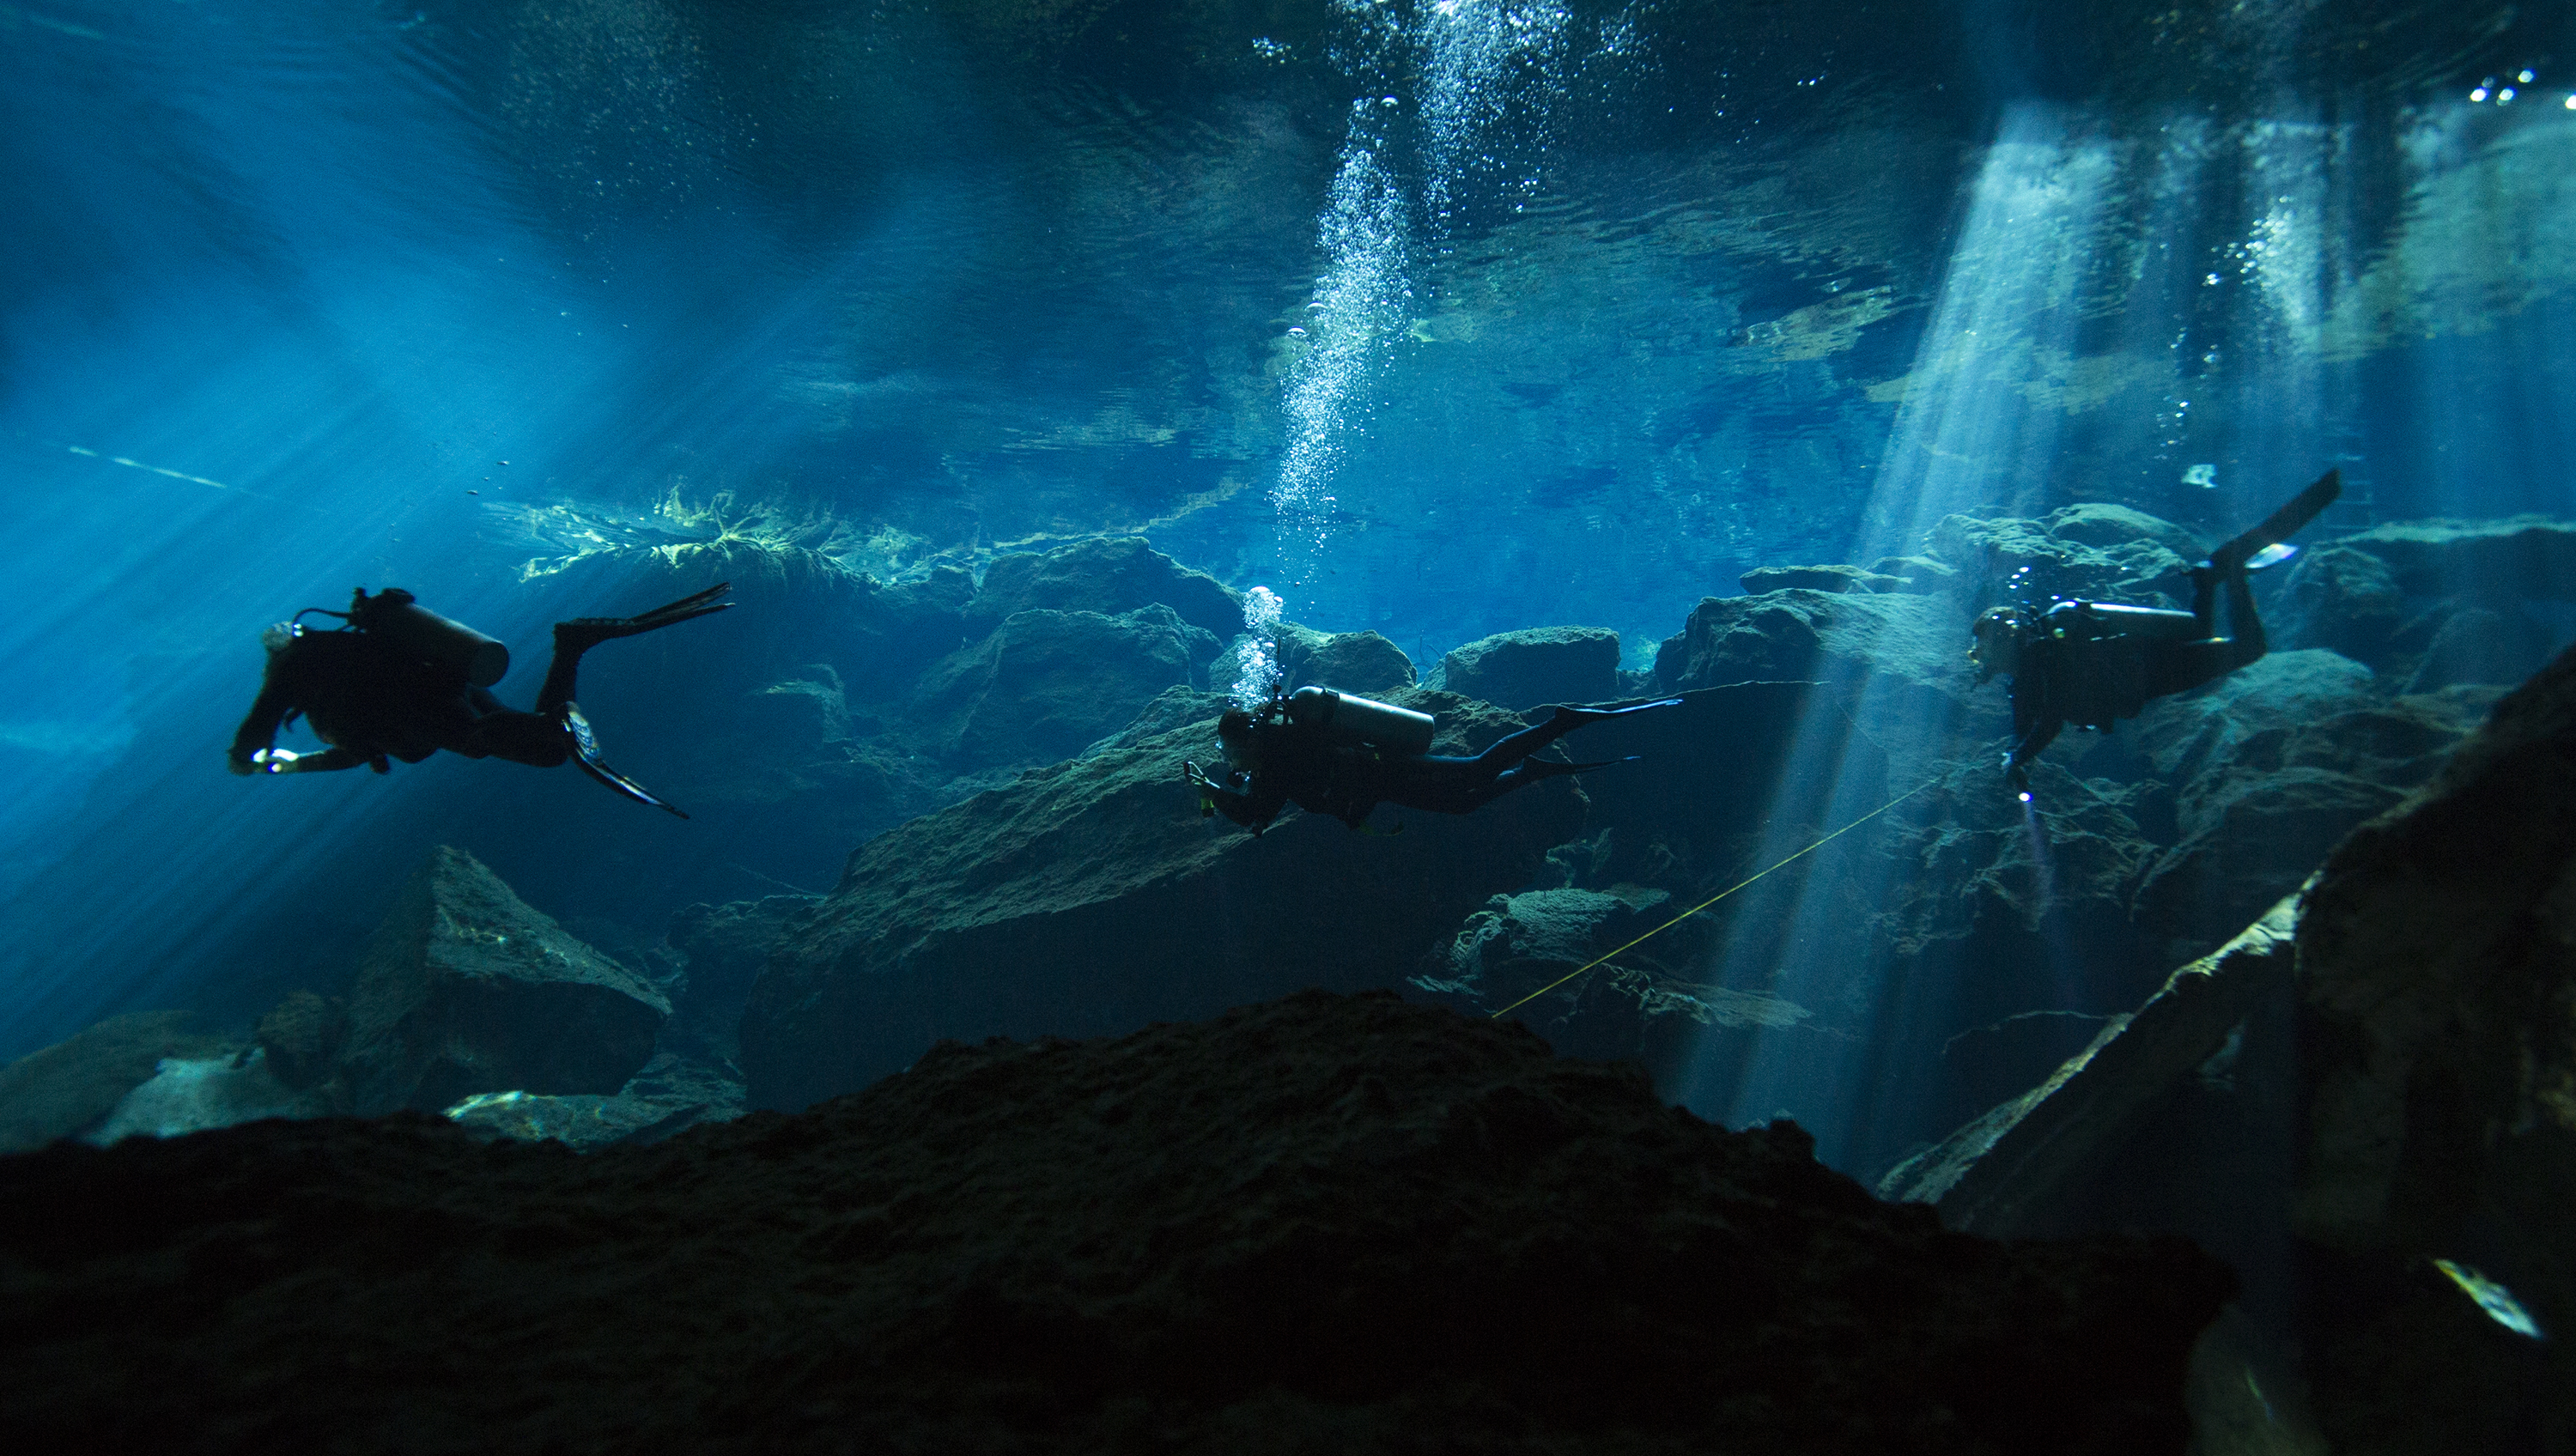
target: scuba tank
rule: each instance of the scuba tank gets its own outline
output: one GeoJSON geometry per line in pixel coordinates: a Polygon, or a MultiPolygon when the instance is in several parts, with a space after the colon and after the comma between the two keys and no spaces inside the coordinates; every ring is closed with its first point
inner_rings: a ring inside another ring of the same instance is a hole
{"type": "Polygon", "coordinates": [[[388,588],[371,596],[362,588],[357,591],[348,617],[355,627],[375,635],[425,661],[460,673],[470,685],[489,688],[506,674],[509,664],[508,648],[502,642],[418,605],[412,593],[399,588],[388,588]]]}
{"type": "Polygon", "coordinates": [[[2061,601],[2044,613],[2039,620],[2040,633],[2060,639],[2096,640],[2117,635],[2132,635],[2145,640],[2186,641],[2201,637],[2204,631],[2192,613],[2109,602],[2061,601]]]}
{"type": "Polygon", "coordinates": [[[1435,720],[1430,715],[1316,686],[1301,687],[1286,700],[1284,711],[1293,722],[1322,731],[1334,743],[1353,746],[1368,745],[1390,755],[1417,756],[1428,752],[1432,741],[1435,720]]]}

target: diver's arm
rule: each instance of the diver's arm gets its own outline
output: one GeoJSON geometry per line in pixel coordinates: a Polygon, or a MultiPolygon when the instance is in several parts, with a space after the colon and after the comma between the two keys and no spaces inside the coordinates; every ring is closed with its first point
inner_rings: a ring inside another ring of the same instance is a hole
{"type": "Polygon", "coordinates": [[[1257,786],[1253,792],[1242,792],[1211,779],[1192,762],[1184,761],[1184,777],[1200,792],[1203,812],[1213,809],[1258,835],[1285,809],[1285,795],[1260,790],[1257,786]]]}
{"type": "Polygon", "coordinates": [[[280,771],[268,766],[263,756],[273,747],[275,737],[294,705],[291,694],[278,679],[279,674],[271,671],[252,707],[240,726],[227,756],[229,771],[243,775],[280,771]]]}

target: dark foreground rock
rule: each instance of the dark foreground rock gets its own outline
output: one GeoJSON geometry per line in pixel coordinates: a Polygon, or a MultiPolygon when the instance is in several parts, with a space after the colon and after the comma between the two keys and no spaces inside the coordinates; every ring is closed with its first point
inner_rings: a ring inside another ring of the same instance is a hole
{"type": "Polygon", "coordinates": [[[1941,1230],[1928,1210],[1882,1204],[1816,1162],[1793,1124],[1734,1134],[1662,1105],[1631,1069],[1553,1059],[1528,1032],[1372,996],[1307,995],[1109,1042],[945,1045],[904,1075],[797,1116],[762,1114],[646,1148],[577,1156],[552,1145],[486,1144],[435,1120],[279,1122],[101,1150],[68,1146],[0,1161],[0,1391],[25,1449],[469,1451],[878,1451],[2181,1452],[2185,1351],[2227,1292],[2226,1274],[2182,1242],[2110,1238],[2008,1246],[1941,1230]]]}

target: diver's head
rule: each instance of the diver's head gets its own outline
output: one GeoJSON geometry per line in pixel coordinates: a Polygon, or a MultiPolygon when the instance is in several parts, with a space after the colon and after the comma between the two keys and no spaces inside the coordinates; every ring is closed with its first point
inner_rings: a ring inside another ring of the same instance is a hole
{"type": "Polygon", "coordinates": [[[1239,771],[1251,772],[1259,758],[1252,715],[1240,709],[1229,709],[1221,715],[1217,723],[1217,731],[1227,762],[1239,771]]]}
{"type": "Polygon", "coordinates": [[[2016,673],[2023,643],[2032,623],[2026,609],[2014,606],[1997,606],[1979,615],[1972,625],[1972,643],[1969,653],[1970,661],[1980,669],[1977,681],[1981,684],[1997,675],[2016,673]]]}

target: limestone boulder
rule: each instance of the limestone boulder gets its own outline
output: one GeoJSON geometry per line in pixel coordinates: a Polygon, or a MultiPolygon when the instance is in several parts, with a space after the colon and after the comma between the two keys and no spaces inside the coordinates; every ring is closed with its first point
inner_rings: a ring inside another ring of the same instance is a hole
{"type": "Polygon", "coordinates": [[[2188,567],[2202,554],[2196,540],[2185,529],[2124,507],[2095,503],[2066,507],[2042,519],[1952,515],[1935,524],[1927,552],[1958,572],[1958,583],[1969,592],[2017,589],[2034,603],[2056,596],[2171,606],[2186,605],[2188,567]]]}
{"type": "Polygon", "coordinates": [[[165,1060],[220,1059],[239,1051],[238,1043],[200,1026],[188,1012],[131,1012],[106,1018],[62,1042],[23,1056],[0,1071],[0,1153],[21,1152],[98,1128],[136,1088],[155,1078],[165,1060]]]}
{"type": "Polygon", "coordinates": [[[1029,609],[1005,617],[979,644],[951,656],[928,673],[912,709],[912,731],[940,758],[961,771],[1061,761],[1123,725],[1167,687],[1204,685],[1207,667],[1221,649],[1215,636],[1185,622],[1169,607],[1156,602],[1114,616],[1079,610],[1029,609]]]}
{"type": "Polygon", "coordinates": [[[2526,613],[2508,604],[2501,608],[2461,604],[2445,612],[2406,683],[2405,692],[2419,694],[2461,685],[2515,685],[2536,670],[2547,657],[2551,639],[2548,630],[2526,613]]]}
{"type": "Polygon", "coordinates": [[[442,845],[414,873],[375,935],[352,989],[343,1069],[355,1108],[372,1114],[397,1108],[440,1111],[469,1095],[488,1092],[615,1093],[650,1057],[670,1004],[652,983],[564,932],[553,920],[531,908],[470,854],[442,845]]]}
{"type": "Polygon", "coordinates": [[[2291,564],[2266,613],[2267,634],[2275,649],[2326,649],[2375,667],[2386,661],[2406,613],[2404,596],[2386,562],[2370,553],[2341,544],[2306,550],[2291,564]]]}
{"type": "MultiPolygon", "coordinates": [[[[1821,680],[1848,683],[1872,676],[1893,687],[1963,704],[1976,684],[1966,660],[1968,620],[1958,605],[1946,598],[1915,595],[1858,595],[1792,589],[1745,597],[1704,599],[1691,613],[1681,633],[1664,641],[1658,650],[1652,679],[1656,690],[1666,692],[1744,682],[1821,680]]],[[[2001,696],[1989,695],[1984,712],[1998,710],[2001,696]]]]}
{"type": "MultiPolygon", "coordinates": [[[[1205,719],[1047,768],[891,831],[854,852],[835,891],[773,948],[742,1022],[742,1061],[756,1106],[797,1107],[902,1068],[942,1037],[1107,1033],[1213,1011],[1310,985],[1342,990],[1398,985],[1488,897],[1527,884],[1550,847],[1577,836],[1585,809],[1579,789],[1558,779],[1506,796],[1469,817],[1381,809],[1378,834],[1356,834],[1339,822],[1293,812],[1257,839],[1222,818],[1204,819],[1180,775],[1183,760],[1213,758],[1215,697],[1205,719]]],[[[1441,719],[1440,752],[1471,752],[1521,724],[1489,706],[1418,688],[1388,696],[1441,719]]]]}
{"type": "Polygon", "coordinates": [[[1662,1082],[1674,1079],[1689,1059],[1727,1051],[1711,1043],[1793,1033],[1811,1018],[1807,1009],[1766,993],[1737,991],[1688,979],[1710,940],[1707,924],[1691,919],[1588,973],[1576,972],[1660,925],[1680,909],[1665,892],[1619,884],[1606,891],[1563,888],[1492,897],[1411,982],[1415,990],[1474,1015],[1505,1015],[1537,1030],[1561,1055],[1640,1062],[1662,1082]]]}
{"type": "Polygon", "coordinates": [[[1281,624],[1277,637],[1278,664],[1288,689],[1312,684],[1374,697],[1416,685],[1414,664],[1393,642],[1374,631],[1327,634],[1293,624],[1281,624]]]}
{"type": "Polygon", "coordinates": [[[1441,661],[1442,684],[1448,691],[1509,708],[1526,708],[1542,704],[1580,704],[1604,702],[1620,696],[1619,669],[1620,637],[1608,628],[1552,627],[1520,630],[1491,636],[1452,650],[1441,661]]]}
{"type": "Polygon", "coordinates": [[[1758,595],[1777,590],[1799,588],[1830,592],[1889,592],[1909,590],[1910,583],[1906,578],[1847,565],[1820,565],[1814,566],[1760,568],[1743,574],[1738,581],[1747,594],[1758,595]]]}
{"type": "Polygon", "coordinates": [[[2400,591],[2411,597],[2471,596],[2492,600],[2531,599],[2576,600],[2576,523],[2531,514],[2495,519],[2434,519],[2387,523],[2337,542],[2340,547],[2369,554],[2385,564],[2400,591]]]}
{"type": "Polygon", "coordinates": [[[1019,612],[1034,610],[1089,613],[1116,618],[1146,606],[1163,605],[1182,622],[1224,641],[1242,629],[1241,598],[1207,574],[1184,566],[1154,550],[1140,537],[1085,540],[1044,552],[999,555],[986,567],[981,583],[966,611],[966,629],[971,636],[991,631],[1019,612]]]}
{"type": "Polygon", "coordinates": [[[2510,1288],[2548,1331],[2576,1330],[2576,951],[2576,652],[2567,653],[2497,705],[2491,718],[2429,783],[2346,839],[2327,861],[2298,935],[2303,994],[2311,1027],[2299,1068],[2306,1111],[2296,1220],[2301,1234],[2330,1248],[2398,1258],[2467,1257],[2510,1288]]]}

